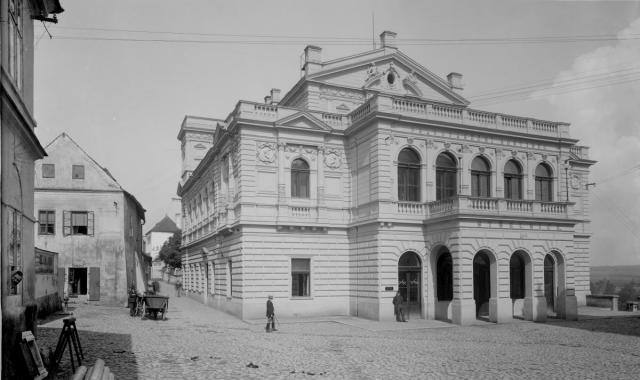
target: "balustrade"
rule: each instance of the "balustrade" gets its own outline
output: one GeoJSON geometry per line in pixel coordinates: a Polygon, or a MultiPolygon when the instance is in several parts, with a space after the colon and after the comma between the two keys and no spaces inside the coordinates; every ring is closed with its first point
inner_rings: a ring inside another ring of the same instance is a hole
{"type": "Polygon", "coordinates": [[[429,203],[429,210],[431,214],[446,212],[454,209],[454,199],[445,199],[447,200],[442,200],[429,203]]]}
{"type": "Polygon", "coordinates": [[[397,202],[397,211],[399,214],[420,215],[424,214],[425,210],[425,207],[423,203],[407,202],[397,202]]]}
{"type": "Polygon", "coordinates": [[[541,205],[541,212],[543,213],[562,214],[566,214],[567,212],[567,204],[563,203],[549,202],[542,202],[541,205]]]}
{"type": "Polygon", "coordinates": [[[469,198],[469,204],[471,209],[476,210],[490,210],[494,211],[498,210],[498,199],[492,198],[469,198]]]}
{"type": "Polygon", "coordinates": [[[511,200],[507,199],[506,202],[506,209],[509,211],[524,212],[528,213],[532,211],[533,209],[532,205],[532,201],[516,200],[511,200]]]}

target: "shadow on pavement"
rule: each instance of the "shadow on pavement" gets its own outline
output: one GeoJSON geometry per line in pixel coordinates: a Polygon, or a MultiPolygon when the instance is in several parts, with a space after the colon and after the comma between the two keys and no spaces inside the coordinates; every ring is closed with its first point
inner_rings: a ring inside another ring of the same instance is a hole
{"type": "Polygon", "coordinates": [[[593,318],[575,321],[552,320],[547,320],[546,324],[562,327],[580,329],[590,331],[607,333],[624,335],[640,337],[640,317],[636,316],[631,317],[605,317],[593,318]]]}
{"type": "MultiPolygon", "coordinates": [[[[135,355],[132,351],[132,343],[130,334],[101,333],[89,331],[78,330],[78,333],[84,357],[82,364],[88,367],[93,365],[98,358],[103,359],[114,375],[116,379],[130,379],[137,380],[138,364],[135,355]]],[[[54,351],[61,332],[61,328],[57,328],[41,327],[38,332],[38,346],[46,352],[50,349],[54,351]]],[[[57,372],[54,377],[50,375],[47,379],[70,379],[73,373],[69,356],[68,347],[64,353],[57,372]]],[[[77,362],[74,362],[77,367],[77,362]]]]}
{"type": "Polygon", "coordinates": [[[55,312],[46,316],[45,318],[38,319],[38,325],[43,325],[53,321],[60,320],[73,316],[73,311],[77,308],[75,307],[69,307],[68,306],[67,311],[61,311],[55,312]]]}

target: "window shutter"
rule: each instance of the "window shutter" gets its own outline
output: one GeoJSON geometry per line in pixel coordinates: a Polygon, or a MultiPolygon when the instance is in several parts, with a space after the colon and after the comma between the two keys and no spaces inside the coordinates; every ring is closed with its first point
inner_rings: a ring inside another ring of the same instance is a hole
{"type": "Polygon", "coordinates": [[[71,213],[68,211],[63,211],[63,235],[66,236],[71,234],[71,213]]]}
{"type": "Polygon", "coordinates": [[[88,215],[88,221],[87,234],[90,236],[94,236],[94,213],[95,212],[91,211],[87,213],[88,215]]]}

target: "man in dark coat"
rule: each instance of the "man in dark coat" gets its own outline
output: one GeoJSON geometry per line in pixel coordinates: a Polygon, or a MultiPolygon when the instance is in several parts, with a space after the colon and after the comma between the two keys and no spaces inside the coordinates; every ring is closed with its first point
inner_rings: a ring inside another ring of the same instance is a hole
{"type": "Polygon", "coordinates": [[[269,295],[268,298],[266,305],[267,307],[266,311],[267,323],[265,328],[266,332],[277,331],[275,327],[275,319],[274,306],[272,301],[273,297],[272,295],[269,295]]]}
{"type": "Polygon", "coordinates": [[[394,312],[396,319],[396,321],[401,322],[406,322],[406,320],[404,316],[404,300],[399,290],[398,290],[395,297],[393,298],[394,312]]]}

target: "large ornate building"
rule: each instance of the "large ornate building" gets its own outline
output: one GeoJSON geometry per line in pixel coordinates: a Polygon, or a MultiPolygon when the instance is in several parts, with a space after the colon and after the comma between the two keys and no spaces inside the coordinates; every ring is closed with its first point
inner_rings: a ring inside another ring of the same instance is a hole
{"type": "Polygon", "coordinates": [[[320,47],[308,46],[304,50],[303,76],[284,97],[275,88],[263,103],[240,101],[225,120],[185,116],[178,137],[182,144],[183,174],[178,190],[183,206],[183,264],[185,288],[190,296],[246,319],[263,317],[265,298],[271,294],[277,301],[279,315],[352,315],[378,320],[394,319],[392,299],[396,291],[403,293],[411,318],[441,319],[464,325],[479,317],[500,323],[515,317],[543,322],[548,316],[572,319],[589,291],[589,201],[586,186],[589,169],[588,149],[570,137],[568,124],[475,110],[461,94],[461,74],[451,73],[443,80],[397,49],[393,32],[383,32],[380,49],[323,62],[320,47]]]}

